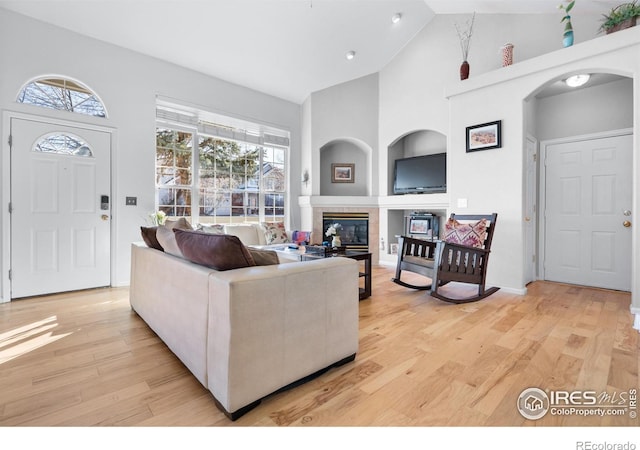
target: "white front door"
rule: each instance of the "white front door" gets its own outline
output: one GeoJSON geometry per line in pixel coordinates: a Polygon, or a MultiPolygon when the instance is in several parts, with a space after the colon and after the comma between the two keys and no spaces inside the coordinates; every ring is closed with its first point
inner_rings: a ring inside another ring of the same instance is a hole
{"type": "Polygon", "coordinates": [[[110,198],[110,166],[111,133],[70,126],[64,126],[33,120],[11,118],[11,297],[15,298],[110,285],[110,198]]]}
{"type": "Polygon", "coordinates": [[[545,192],[545,250],[544,273],[547,280],[627,291],[631,290],[631,228],[625,225],[625,221],[631,221],[632,181],[632,134],[581,141],[546,145],[545,172],[546,181],[545,192]]]}

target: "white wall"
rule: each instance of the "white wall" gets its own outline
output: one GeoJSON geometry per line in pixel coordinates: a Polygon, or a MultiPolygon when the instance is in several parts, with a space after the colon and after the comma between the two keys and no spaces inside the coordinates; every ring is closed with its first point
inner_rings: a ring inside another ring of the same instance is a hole
{"type": "MultiPolygon", "coordinates": [[[[460,82],[450,85],[450,165],[455,168],[449,181],[452,208],[456,209],[457,198],[467,198],[469,211],[493,210],[499,213],[488,283],[518,289],[524,287],[523,258],[524,245],[523,200],[523,149],[527,130],[531,129],[525,120],[525,111],[531,115],[531,108],[525,101],[532,93],[549,82],[564,78],[569,74],[580,72],[608,72],[636,78],[640,73],[640,62],[637,57],[640,47],[640,29],[631,29],[533,59],[502,73],[488,73],[471,83],[460,82]],[[493,120],[503,120],[503,146],[499,149],[466,154],[464,150],[464,133],[458,132],[466,126],[493,120]],[[482,105],[482,108],[469,108],[469,105],[482,105]]],[[[608,122],[603,126],[617,128],[632,125],[636,133],[639,128],[637,88],[632,99],[633,109],[629,108],[629,98],[621,104],[622,111],[616,112],[611,120],[602,118],[606,111],[595,114],[593,102],[602,101],[609,95],[620,98],[629,93],[627,80],[618,85],[593,88],[591,93],[573,94],[569,97],[536,100],[538,111],[536,115],[538,134],[551,135],[563,133],[553,121],[561,121],[569,132],[583,134],[588,132],[584,125],[600,126],[597,121],[608,122]],[[570,98],[576,105],[551,112],[561,102],[570,98]],[[578,114],[573,108],[581,106],[586,110],[578,114]],[[560,115],[568,110],[574,111],[573,115],[560,115]],[[573,124],[585,119],[589,124],[573,124]],[[595,117],[584,118],[591,112],[595,117]]],[[[640,313],[639,281],[636,275],[632,297],[632,311],[640,313]]],[[[638,142],[634,146],[635,208],[640,200],[637,195],[638,165],[638,142]]],[[[634,267],[638,267],[637,230],[635,236],[634,267]]]]}
{"type": "MultiPolygon", "coordinates": [[[[139,227],[146,224],[146,215],[154,209],[155,122],[155,99],[160,95],[216,112],[269,124],[291,131],[291,148],[290,165],[293,176],[288,193],[292,203],[291,228],[298,228],[300,220],[297,198],[300,194],[301,106],[267,95],[89,38],[0,9],[0,59],[5,62],[0,67],[0,110],[45,115],[50,113],[39,108],[15,103],[15,99],[23,84],[34,77],[50,74],[60,74],[82,81],[99,94],[108,108],[109,119],[99,122],[117,130],[117,141],[115,145],[115,183],[113,190],[115,233],[117,243],[114,256],[116,271],[112,275],[114,285],[128,285],[130,266],[130,242],[141,240],[139,227]],[[138,206],[124,206],[125,196],[138,196],[138,206]]],[[[77,118],[75,114],[55,114],[50,115],[99,123],[93,118],[77,118]]],[[[7,223],[4,205],[0,211],[1,223],[7,223]]],[[[8,151],[7,145],[3,142],[3,151],[8,151]]],[[[6,273],[8,267],[2,267],[2,274],[6,273]]],[[[3,255],[8,249],[2,248],[3,255]]]]}
{"type": "MultiPolygon", "coordinates": [[[[459,81],[459,69],[462,59],[454,23],[463,23],[469,16],[446,15],[436,16],[379,74],[378,167],[373,169],[374,185],[387,186],[390,160],[387,150],[397,139],[417,130],[435,130],[447,136],[449,179],[446,200],[449,212],[463,213],[498,212],[499,216],[488,282],[516,292],[524,292],[523,151],[526,133],[543,133],[538,139],[559,133],[557,111],[552,111],[554,100],[529,99],[530,95],[546,84],[578,71],[609,72],[631,77],[638,73],[637,48],[639,28],[604,36],[598,35],[601,15],[581,15],[577,6],[572,17],[576,37],[574,47],[562,48],[562,26],[559,14],[521,15],[477,15],[469,57],[471,69],[469,80],[459,81]],[[471,153],[465,153],[465,127],[502,119],[503,131],[503,148],[471,153]],[[507,42],[514,43],[514,64],[503,69],[500,48],[507,42]],[[467,208],[458,208],[458,199],[467,200],[467,208]]],[[[610,127],[629,122],[633,116],[629,110],[629,99],[623,102],[622,110],[595,125],[587,116],[592,104],[610,97],[620,99],[628,89],[628,81],[623,81],[619,87],[609,86],[573,100],[582,108],[576,120],[571,119],[564,127],[565,132],[577,132],[584,128],[610,127]]],[[[392,198],[380,193],[380,236],[387,236],[386,222],[390,210],[399,209],[392,198]]],[[[331,122],[326,122],[329,112],[324,105],[313,104],[313,132],[331,122]]],[[[436,204],[442,206],[442,197],[415,196],[410,207],[427,208],[436,204]]],[[[636,85],[633,98],[634,128],[638,129],[639,92],[636,85]]],[[[640,280],[635,280],[633,300],[634,308],[640,312],[640,280]]],[[[639,192],[637,179],[640,172],[640,158],[635,157],[635,192],[639,192]]],[[[331,88],[322,92],[336,97],[345,93],[331,88]]],[[[640,201],[637,195],[633,205],[637,211],[640,201]]],[[[636,236],[636,250],[640,242],[636,236]]],[[[637,256],[634,263],[637,272],[637,256]]]]}
{"type": "MultiPolygon", "coordinates": [[[[314,174],[313,195],[320,195],[321,166],[320,161],[320,148],[330,142],[347,138],[359,142],[361,147],[370,149],[370,154],[367,155],[368,161],[366,172],[368,192],[374,195],[378,195],[378,185],[371,186],[371,174],[378,171],[376,162],[378,147],[378,74],[373,74],[350,81],[312,94],[310,100],[311,130],[311,152],[313,156],[314,174]]],[[[355,167],[357,172],[362,173],[364,168],[355,167]]]]}
{"type": "Polygon", "coordinates": [[[537,119],[537,137],[539,141],[590,134],[599,132],[629,128],[633,127],[633,79],[627,78],[622,80],[575,91],[560,95],[542,98],[537,101],[537,111],[535,115],[537,119]]]}

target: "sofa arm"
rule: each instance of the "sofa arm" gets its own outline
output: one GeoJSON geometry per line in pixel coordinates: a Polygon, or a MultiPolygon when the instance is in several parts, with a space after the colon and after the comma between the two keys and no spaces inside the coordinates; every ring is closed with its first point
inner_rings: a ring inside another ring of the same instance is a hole
{"type": "Polygon", "coordinates": [[[295,381],[299,380],[356,353],[358,348],[359,283],[358,278],[358,262],[345,258],[327,258],[313,261],[238,269],[231,271],[212,273],[209,290],[208,387],[221,405],[228,413],[232,413],[295,381]]]}

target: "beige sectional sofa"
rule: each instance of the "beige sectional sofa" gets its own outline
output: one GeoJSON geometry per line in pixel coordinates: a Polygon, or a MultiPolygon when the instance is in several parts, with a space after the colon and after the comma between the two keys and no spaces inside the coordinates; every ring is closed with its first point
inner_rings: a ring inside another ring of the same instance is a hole
{"type": "Polygon", "coordinates": [[[358,268],[356,260],[336,258],[218,271],[146,246],[142,243],[133,243],[132,250],[130,300],[132,308],[168,346],[202,384],[211,392],[218,406],[232,421],[259,404],[261,399],[308,377],[316,375],[330,368],[353,360],[358,349],[358,268]]]}

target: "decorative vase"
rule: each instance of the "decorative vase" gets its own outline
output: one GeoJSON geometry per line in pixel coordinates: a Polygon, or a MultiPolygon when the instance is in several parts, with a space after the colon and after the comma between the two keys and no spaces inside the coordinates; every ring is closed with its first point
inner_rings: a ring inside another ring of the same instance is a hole
{"type": "Polygon", "coordinates": [[[568,47],[573,45],[574,41],[574,36],[573,31],[569,31],[565,33],[563,39],[563,47],[568,47]]]}
{"type": "Polygon", "coordinates": [[[469,64],[465,59],[462,64],[460,68],[460,79],[463,80],[467,79],[469,76],[469,72],[470,68],[469,64]]]}
{"type": "Polygon", "coordinates": [[[340,247],[341,245],[341,240],[339,236],[338,235],[334,235],[336,236],[333,236],[331,246],[334,248],[340,247]]]}
{"type": "Polygon", "coordinates": [[[502,51],[502,66],[504,67],[512,65],[513,61],[513,48],[514,48],[513,44],[509,43],[506,44],[505,43],[501,49],[502,51]]]}

